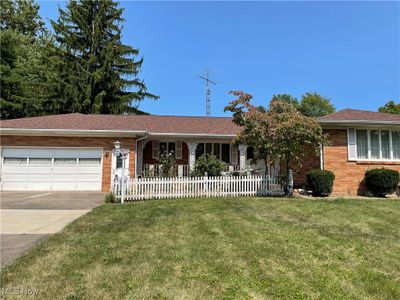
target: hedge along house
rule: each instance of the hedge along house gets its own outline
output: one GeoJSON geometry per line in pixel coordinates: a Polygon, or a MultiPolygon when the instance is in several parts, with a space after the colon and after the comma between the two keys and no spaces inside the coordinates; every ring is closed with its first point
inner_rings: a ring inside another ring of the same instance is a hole
{"type": "MultiPolygon", "coordinates": [[[[193,168],[196,158],[205,153],[213,154],[226,163],[227,170],[245,170],[249,168],[265,174],[265,164],[261,162],[251,166],[252,150],[245,145],[240,145],[236,148],[230,143],[240,129],[232,123],[232,118],[211,117],[158,116],[91,115],[71,114],[37,117],[1,121],[1,190],[96,190],[109,191],[116,177],[123,173],[121,159],[114,150],[114,142],[118,140],[122,143],[122,147],[129,150],[129,155],[124,173],[130,176],[160,176],[160,163],[159,158],[161,153],[174,152],[177,164],[176,176],[187,176],[193,168]]],[[[400,170],[400,116],[389,114],[352,110],[344,110],[334,114],[320,118],[319,122],[330,137],[331,145],[323,148],[319,157],[309,157],[302,162],[302,168],[296,170],[295,183],[299,185],[306,182],[305,172],[313,168],[323,168],[333,171],[336,176],[334,187],[334,194],[353,194],[362,193],[363,189],[362,180],[366,169],[384,167],[400,170]]],[[[268,167],[268,174],[276,174],[280,167],[278,163],[268,167]]]]}

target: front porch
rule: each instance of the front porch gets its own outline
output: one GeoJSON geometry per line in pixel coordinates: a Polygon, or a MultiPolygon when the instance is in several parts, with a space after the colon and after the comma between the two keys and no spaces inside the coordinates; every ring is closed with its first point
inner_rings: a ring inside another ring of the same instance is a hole
{"type": "MultiPolygon", "coordinates": [[[[194,169],[196,160],[204,154],[212,154],[225,163],[226,167],[224,171],[227,173],[252,171],[252,173],[261,175],[266,173],[264,161],[255,164],[251,163],[254,156],[252,149],[244,145],[235,146],[231,144],[231,140],[219,140],[211,141],[199,140],[195,141],[175,140],[170,138],[168,139],[159,139],[143,140],[138,142],[137,157],[137,162],[136,177],[163,177],[162,165],[160,163],[160,155],[163,153],[173,153],[176,161],[176,166],[174,172],[176,177],[188,177],[194,169]]],[[[275,165],[268,167],[268,174],[277,174],[279,166],[275,165]]]]}

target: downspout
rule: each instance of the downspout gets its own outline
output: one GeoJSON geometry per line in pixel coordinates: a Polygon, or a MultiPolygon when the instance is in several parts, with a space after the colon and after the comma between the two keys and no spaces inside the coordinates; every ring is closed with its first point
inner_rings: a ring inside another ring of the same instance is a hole
{"type": "Polygon", "coordinates": [[[324,170],[324,157],[323,146],[324,145],[320,144],[320,169],[323,170],[324,170]]]}
{"type": "Polygon", "coordinates": [[[146,133],[144,137],[137,139],[135,143],[135,153],[136,151],[135,158],[135,177],[137,177],[138,171],[138,143],[139,141],[147,139],[150,136],[146,133]]]}

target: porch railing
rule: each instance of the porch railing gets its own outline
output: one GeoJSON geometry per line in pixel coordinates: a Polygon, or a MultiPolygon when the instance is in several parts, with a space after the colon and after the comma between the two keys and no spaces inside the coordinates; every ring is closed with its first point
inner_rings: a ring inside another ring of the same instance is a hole
{"type": "MultiPolygon", "coordinates": [[[[262,175],[236,176],[230,177],[226,176],[212,177],[195,177],[141,178],[132,178],[127,180],[125,185],[124,200],[142,200],[153,199],[176,198],[201,197],[215,197],[238,196],[272,196],[284,194],[284,188],[280,178],[262,175]]],[[[114,192],[117,198],[121,198],[121,181],[114,188],[114,192]]]]}
{"type": "Polygon", "coordinates": [[[189,165],[176,165],[174,169],[169,172],[169,174],[165,174],[164,169],[163,171],[162,165],[158,164],[144,164],[142,170],[141,176],[146,178],[151,177],[164,177],[168,176],[171,177],[175,176],[178,177],[182,177],[189,176],[190,174],[190,169],[189,165]]]}
{"type": "MultiPolygon", "coordinates": [[[[175,176],[180,177],[186,177],[190,175],[190,166],[188,165],[176,165],[174,170],[172,170],[172,174],[166,174],[163,170],[162,165],[158,164],[144,164],[142,169],[141,176],[146,178],[151,177],[171,177],[175,176]]],[[[226,164],[224,171],[227,172],[233,172],[241,170],[239,165],[232,165],[226,164]]]]}

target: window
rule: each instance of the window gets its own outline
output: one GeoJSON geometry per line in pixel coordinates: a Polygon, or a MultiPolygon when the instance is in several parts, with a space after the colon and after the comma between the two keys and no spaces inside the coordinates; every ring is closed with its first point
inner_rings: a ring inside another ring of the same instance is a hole
{"type": "Polygon", "coordinates": [[[366,130],[357,130],[356,137],[357,153],[357,157],[360,159],[367,159],[368,157],[368,139],[367,135],[368,131],[366,130]]]}
{"type": "MultiPolygon", "coordinates": [[[[79,158],[79,162],[77,162],[81,165],[99,165],[101,162],[100,158],[79,158]]],[[[121,165],[122,167],[122,162],[121,165]]]]}
{"type": "Polygon", "coordinates": [[[371,130],[370,132],[370,136],[371,154],[371,158],[374,159],[379,159],[380,152],[379,143],[379,131],[375,130],[371,130]]]}
{"type": "Polygon", "coordinates": [[[251,159],[253,160],[255,156],[254,155],[254,148],[252,147],[248,147],[247,150],[247,158],[248,160],[251,159]]]}
{"type": "Polygon", "coordinates": [[[228,144],[221,144],[221,160],[224,162],[229,164],[230,162],[230,145],[228,144]]]}
{"type": "Polygon", "coordinates": [[[51,164],[52,160],[51,158],[29,158],[29,164],[51,164]]]}
{"type": "Polygon", "coordinates": [[[75,165],[77,160],[75,159],[77,158],[55,158],[54,160],[54,164],[57,165],[75,165]]]}
{"type": "Polygon", "coordinates": [[[400,131],[380,130],[371,130],[358,129],[356,132],[356,158],[359,159],[384,160],[400,160],[400,131]]]}
{"type": "Polygon", "coordinates": [[[382,159],[390,159],[390,144],[389,131],[381,131],[381,149],[382,159]]]}
{"type": "Polygon", "coordinates": [[[26,164],[27,160],[26,158],[22,158],[8,157],[4,157],[4,159],[3,163],[6,164],[16,164],[20,165],[22,164],[26,164]]]}
{"type": "Polygon", "coordinates": [[[196,149],[196,159],[197,159],[204,154],[211,154],[215,156],[219,159],[223,161],[223,162],[230,163],[230,144],[226,143],[199,143],[196,149]]]}
{"type": "Polygon", "coordinates": [[[204,153],[204,143],[199,143],[196,149],[196,159],[197,159],[203,155],[204,153]]]}
{"type": "Polygon", "coordinates": [[[395,159],[400,160],[400,131],[392,131],[392,137],[393,159],[395,159]]]}
{"type": "Polygon", "coordinates": [[[120,153],[117,157],[116,155],[116,169],[118,169],[122,168],[122,157],[120,153]]]}
{"type": "Polygon", "coordinates": [[[213,155],[217,157],[219,159],[221,158],[220,153],[220,144],[218,143],[214,143],[213,151],[213,155]]]}
{"type": "Polygon", "coordinates": [[[175,155],[175,142],[160,142],[160,148],[159,146],[160,151],[160,155],[169,153],[173,153],[174,157],[175,155]]]}

